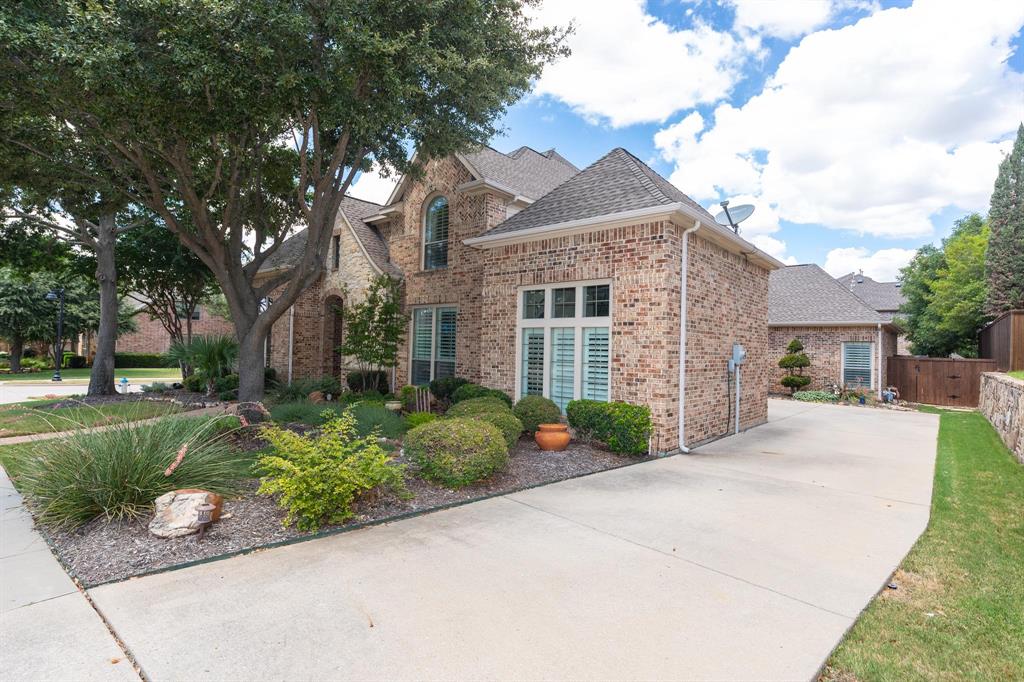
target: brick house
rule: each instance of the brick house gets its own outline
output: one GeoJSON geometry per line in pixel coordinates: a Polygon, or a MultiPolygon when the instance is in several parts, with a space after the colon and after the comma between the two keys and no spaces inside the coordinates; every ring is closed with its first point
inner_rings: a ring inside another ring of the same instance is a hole
{"type": "MultiPolygon", "coordinates": [[[[455,375],[504,391],[515,398],[532,393],[548,396],[563,408],[574,397],[648,404],[655,424],[654,447],[665,452],[721,436],[730,429],[734,384],[726,367],[735,342],[748,350],[741,385],[741,428],[766,421],[768,373],[768,279],[780,263],[713,220],[705,210],[624,149],[615,149],[581,172],[553,150],[541,153],[525,146],[506,155],[489,148],[429,161],[422,177],[401,181],[383,207],[347,198],[338,217],[325,274],[273,327],[269,360],[283,378],[340,373],[346,364],[334,350],[345,333],[341,302],[358,300],[371,276],[382,272],[401,278],[410,324],[395,373],[396,386],[455,375]]],[[[287,267],[304,248],[305,236],[299,232],[263,268],[287,267]]]]}
{"type": "MultiPolygon", "coordinates": [[[[169,349],[171,340],[170,334],[159,320],[140,310],[133,317],[137,330],[117,337],[116,352],[163,353],[169,349]]],[[[205,306],[197,306],[193,314],[191,324],[193,335],[234,335],[235,331],[234,326],[230,321],[211,313],[205,306]]]]}
{"type": "Polygon", "coordinates": [[[769,292],[769,353],[771,364],[769,376],[769,390],[772,394],[789,392],[779,382],[785,373],[776,363],[785,354],[787,345],[795,338],[801,340],[812,365],[803,371],[813,379],[808,389],[823,389],[833,384],[862,387],[880,394],[885,384],[887,358],[897,354],[897,329],[892,323],[893,317],[880,313],[851,291],[849,285],[835,279],[816,264],[790,266],[771,272],[769,292]]]}

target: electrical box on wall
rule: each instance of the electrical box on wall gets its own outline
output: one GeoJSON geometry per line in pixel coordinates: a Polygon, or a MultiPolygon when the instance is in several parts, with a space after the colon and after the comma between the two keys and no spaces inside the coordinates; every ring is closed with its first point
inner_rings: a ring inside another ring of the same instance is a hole
{"type": "Polygon", "coordinates": [[[730,373],[735,372],[736,368],[744,363],[746,358],[746,349],[740,344],[734,342],[732,350],[732,355],[728,362],[728,369],[730,373]]]}

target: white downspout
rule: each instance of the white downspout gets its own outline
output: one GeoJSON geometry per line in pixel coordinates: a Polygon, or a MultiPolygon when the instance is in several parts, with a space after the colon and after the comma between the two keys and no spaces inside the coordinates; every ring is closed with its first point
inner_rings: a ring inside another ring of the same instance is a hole
{"type": "Polygon", "coordinates": [[[701,222],[697,219],[692,227],[682,231],[682,243],[680,295],[680,324],[679,347],[679,389],[678,412],[678,444],[680,452],[689,454],[689,449],[685,444],[685,389],[686,355],[687,298],[688,258],[688,236],[700,228],[701,222]]]}
{"type": "Polygon", "coordinates": [[[877,396],[878,400],[882,400],[882,384],[883,380],[882,371],[882,325],[880,322],[877,326],[878,332],[878,347],[877,388],[877,396]]]}
{"type": "Polygon", "coordinates": [[[293,380],[293,356],[294,324],[294,304],[289,309],[289,321],[288,344],[288,383],[291,384],[293,380]]]}

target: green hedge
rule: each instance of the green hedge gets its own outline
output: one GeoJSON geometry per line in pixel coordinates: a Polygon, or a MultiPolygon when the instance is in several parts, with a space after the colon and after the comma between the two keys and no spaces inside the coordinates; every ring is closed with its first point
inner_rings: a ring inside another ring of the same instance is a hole
{"type": "Polygon", "coordinates": [[[593,439],[603,443],[614,452],[635,455],[643,455],[648,453],[648,442],[653,431],[650,409],[646,406],[634,405],[622,402],[604,402],[589,400],[575,400],[569,402],[566,410],[568,421],[580,437],[593,439]]]}
{"type": "Polygon", "coordinates": [[[168,361],[166,355],[159,353],[125,353],[115,353],[115,368],[119,369],[136,368],[160,368],[168,366],[168,361]]]}
{"type": "Polygon", "coordinates": [[[457,388],[451,395],[451,402],[456,403],[471,399],[485,397],[494,397],[503,401],[510,410],[513,404],[512,400],[507,394],[502,391],[485,387],[474,383],[466,383],[457,388]]]}
{"type": "Polygon", "coordinates": [[[508,464],[508,447],[501,431],[496,427],[484,421],[465,418],[450,419],[439,419],[417,427],[407,433],[403,444],[405,452],[420,468],[421,475],[425,478],[453,488],[462,487],[487,478],[508,464]]]}

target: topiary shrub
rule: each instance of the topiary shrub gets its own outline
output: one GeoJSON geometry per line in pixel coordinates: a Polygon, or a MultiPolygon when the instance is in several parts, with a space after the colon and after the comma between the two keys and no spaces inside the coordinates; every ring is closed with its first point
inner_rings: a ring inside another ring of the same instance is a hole
{"type": "Polygon", "coordinates": [[[788,371],[787,375],[780,380],[781,385],[789,389],[792,394],[810,384],[811,378],[802,374],[803,369],[812,365],[809,357],[803,353],[804,346],[799,340],[794,338],[787,346],[787,354],[778,361],[778,366],[788,371]]]}
{"type": "Polygon", "coordinates": [[[561,419],[561,412],[557,405],[551,400],[542,396],[534,395],[527,395],[520,399],[513,409],[515,416],[520,419],[525,430],[530,433],[536,432],[539,424],[554,423],[559,423],[561,419]]]}
{"type": "Polygon", "coordinates": [[[467,417],[495,411],[512,413],[508,405],[496,397],[490,396],[473,398],[459,402],[452,406],[446,413],[446,417],[467,417]]]}
{"type": "Polygon", "coordinates": [[[504,438],[508,448],[514,447],[518,441],[523,431],[523,423],[512,413],[504,409],[497,411],[483,412],[475,417],[475,418],[493,425],[500,430],[504,438]]]}
{"type": "Polygon", "coordinates": [[[646,455],[649,448],[649,441],[653,429],[649,407],[619,402],[604,402],[589,400],[574,400],[569,402],[566,412],[569,424],[575,429],[578,436],[593,439],[603,443],[614,452],[633,455],[646,455]]]}
{"type": "Polygon", "coordinates": [[[462,487],[487,478],[508,464],[508,448],[500,430],[488,422],[466,418],[438,419],[408,431],[404,440],[404,451],[420,468],[421,475],[425,478],[453,488],[462,487]]]}
{"type": "Polygon", "coordinates": [[[495,397],[505,402],[507,407],[511,410],[513,403],[511,399],[505,392],[496,389],[492,389],[473,383],[465,383],[454,391],[451,396],[451,402],[456,403],[475,398],[486,397],[495,397]]]}
{"type": "Polygon", "coordinates": [[[349,389],[355,392],[363,393],[369,391],[375,391],[381,394],[387,394],[390,390],[390,384],[387,372],[380,370],[358,370],[349,372],[346,376],[346,381],[349,389]]]}
{"type": "Polygon", "coordinates": [[[431,412],[413,412],[405,416],[407,428],[412,429],[427,423],[437,420],[439,416],[431,412]]]}
{"type": "Polygon", "coordinates": [[[440,401],[446,402],[450,402],[453,393],[459,388],[470,382],[463,378],[453,376],[434,380],[430,382],[429,389],[432,395],[440,401]]]}

